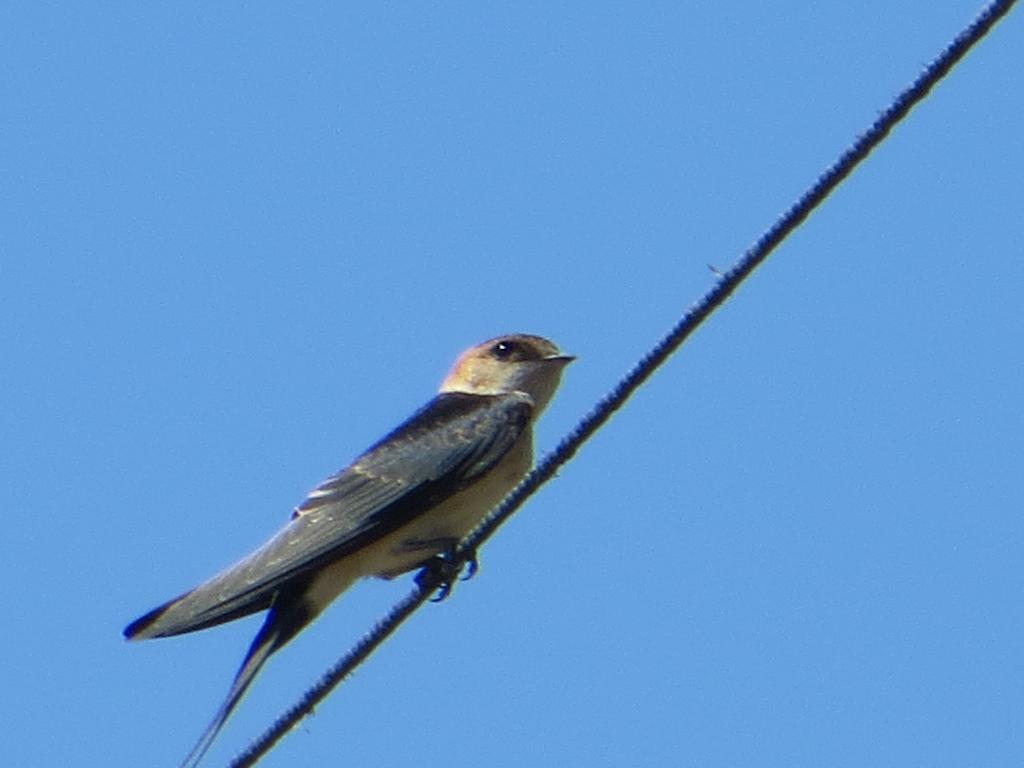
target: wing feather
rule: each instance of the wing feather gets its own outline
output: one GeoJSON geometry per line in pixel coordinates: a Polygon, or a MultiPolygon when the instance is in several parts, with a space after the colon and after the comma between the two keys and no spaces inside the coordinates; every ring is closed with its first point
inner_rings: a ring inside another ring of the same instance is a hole
{"type": "Polygon", "coordinates": [[[505,456],[525,430],[533,409],[531,398],[519,393],[491,396],[445,393],[438,396],[345,469],[323,481],[296,510],[291,521],[258,550],[209,581],[133,622],[125,631],[127,638],[175,635],[208,627],[269,607],[274,594],[285,585],[305,577],[308,572],[354,552],[391,533],[485,474],[505,456]]]}

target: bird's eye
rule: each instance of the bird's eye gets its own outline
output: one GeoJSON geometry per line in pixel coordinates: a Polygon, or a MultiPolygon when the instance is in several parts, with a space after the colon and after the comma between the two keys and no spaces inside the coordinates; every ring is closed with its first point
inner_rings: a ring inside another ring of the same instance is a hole
{"type": "Polygon", "coordinates": [[[507,360],[511,358],[516,351],[518,347],[516,343],[505,340],[501,340],[494,344],[491,351],[493,356],[497,359],[502,360],[507,360]]]}

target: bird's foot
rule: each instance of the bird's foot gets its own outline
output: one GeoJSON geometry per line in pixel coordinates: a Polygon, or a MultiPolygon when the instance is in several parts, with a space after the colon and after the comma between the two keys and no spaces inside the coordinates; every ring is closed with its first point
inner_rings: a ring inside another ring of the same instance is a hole
{"type": "Polygon", "coordinates": [[[454,539],[447,539],[443,541],[444,547],[442,551],[424,562],[420,571],[415,578],[417,585],[421,587],[436,586],[438,594],[430,601],[439,602],[444,600],[451,594],[456,580],[465,580],[469,579],[479,571],[479,565],[475,550],[460,559],[456,557],[456,553],[459,541],[454,539]],[[465,566],[465,575],[459,579],[459,575],[465,566]]]}

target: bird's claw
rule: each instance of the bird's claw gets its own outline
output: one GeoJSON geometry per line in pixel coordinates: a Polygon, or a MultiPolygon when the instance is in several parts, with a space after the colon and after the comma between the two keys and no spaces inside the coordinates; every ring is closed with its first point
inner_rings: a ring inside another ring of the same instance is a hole
{"type": "Polygon", "coordinates": [[[479,570],[479,563],[476,551],[472,550],[467,556],[464,562],[465,568],[465,574],[461,577],[460,581],[467,581],[474,577],[479,570]]]}
{"type": "Polygon", "coordinates": [[[479,570],[479,564],[475,551],[471,552],[463,559],[457,560],[455,554],[457,545],[453,545],[443,552],[428,559],[414,579],[420,588],[436,585],[437,593],[435,597],[431,598],[431,602],[440,602],[446,599],[452,593],[456,580],[466,581],[474,576],[479,570]],[[465,576],[458,577],[464,566],[466,571],[465,576]]]}

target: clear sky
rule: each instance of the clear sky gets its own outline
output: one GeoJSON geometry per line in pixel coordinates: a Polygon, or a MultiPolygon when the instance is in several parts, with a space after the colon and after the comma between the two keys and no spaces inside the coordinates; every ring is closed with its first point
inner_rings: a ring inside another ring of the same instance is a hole
{"type": "MultiPolygon", "coordinates": [[[[260,620],[252,619],[189,636],[129,645],[119,635],[126,622],[235,561],[278,528],[307,491],[427,400],[460,348],[509,330],[545,334],[579,357],[538,431],[544,452],[715,279],[708,266],[727,267],[974,14],[979,0],[853,3],[517,3],[111,4],[5,3],[0,13],[0,509],[5,631],[0,634],[5,765],[176,765],[215,710],[260,620]]],[[[264,765],[705,766],[1013,765],[1024,761],[1024,382],[1024,19],[1019,11],[1001,25],[777,254],[482,552],[481,573],[444,604],[427,606],[268,758],[264,765]]],[[[210,753],[210,766],[236,755],[411,585],[409,579],[359,585],[270,663],[210,753]]]]}

